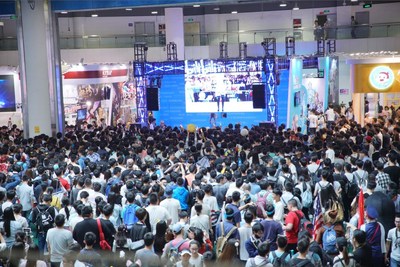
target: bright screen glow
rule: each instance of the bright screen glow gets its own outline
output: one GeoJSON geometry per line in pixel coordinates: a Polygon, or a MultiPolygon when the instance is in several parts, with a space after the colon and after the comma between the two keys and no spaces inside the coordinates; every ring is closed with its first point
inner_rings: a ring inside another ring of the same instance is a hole
{"type": "Polygon", "coordinates": [[[253,102],[252,85],[262,83],[263,59],[252,59],[248,60],[203,60],[185,61],[185,89],[186,113],[195,113],[202,112],[206,113],[221,112],[259,112],[263,109],[253,109],[253,102]]]}
{"type": "Polygon", "coordinates": [[[14,84],[14,76],[12,75],[0,75],[0,112],[11,112],[16,111],[15,95],[14,84]]]}

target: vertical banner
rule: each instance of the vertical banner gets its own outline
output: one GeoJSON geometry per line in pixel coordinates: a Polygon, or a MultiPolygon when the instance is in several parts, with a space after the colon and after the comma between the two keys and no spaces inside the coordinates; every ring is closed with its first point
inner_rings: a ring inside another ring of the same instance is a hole
{"type": "Polygon", "coordinates": [[[302,74],[303,64],[302,59],[296,58],[292,58],[290,64],[289,84],[288,101],[288,110],[287,127],[296,130],[298,126],[302,128],[302,133],[306,133],[307,105],[307,101],[308,97],[307,92],[305,88],[302,84],[302,74]]]}

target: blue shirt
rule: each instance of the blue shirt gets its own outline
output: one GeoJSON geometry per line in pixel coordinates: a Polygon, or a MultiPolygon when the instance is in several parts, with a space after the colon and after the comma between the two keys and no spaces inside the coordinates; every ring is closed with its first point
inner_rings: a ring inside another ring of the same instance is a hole
{"type": "Polygon", "coordinates": [[[172,197],[180,202],[181,210],[188,210],[188,197],[189,193],[188,190],[181,186],[177,186],[173,191],[173,193],[172,197]]]}
{"type": "Polygon", "coordinates": [[[226,206],[230,208],[234,211],[233,218],[233,224],[236,225],[241,222],[241,214],[239,209],[238,206],[237,206],[233,204],[229,204],[226,206]]]}
{"type": "MultiPolygon", "coordinates": [[[[225,221],[223,223],[224,231],[224,235],[225,237],[234,226],[232,223],[233,222],[225,221]]],[[[221,230],[221,223],[216,224],[216,238],[217,238],[222,235],[221,230]]],[[[233,238],[240,239],[239,233],[237,228],[236,230],[233,231],[233,232],[229,238],[229,239],[233,238]]]]}

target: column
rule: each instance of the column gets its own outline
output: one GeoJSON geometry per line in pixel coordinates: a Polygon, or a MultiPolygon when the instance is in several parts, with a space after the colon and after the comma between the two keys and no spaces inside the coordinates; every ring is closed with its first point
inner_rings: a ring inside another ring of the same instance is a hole
{"type": "Polygon", "coordinates": [[[62,99],[62,79],[60,63],[60,52],[58,46],[58,22],[55,14],[51,12],[50,0],[16,0],[16,11],[18,18],[17,28],[20,69],[20,77],[21,83],[24,131],[25,138],[32,137],[37,135],[44,134],[51,136],[55,136],[56,132],[63,132],[64,126],[63,97],[62,99]]]}
{"type": "Polygon", "coordinates": [[[166,40],[167,44],[170,42],[174,42],[177,46],[177,56],[178,60],[184,60],[184,49],[185,51],[184,42],[184,31],[183,12],[183,8],[166,8],[165,11],[166,36],[166,40]]]}

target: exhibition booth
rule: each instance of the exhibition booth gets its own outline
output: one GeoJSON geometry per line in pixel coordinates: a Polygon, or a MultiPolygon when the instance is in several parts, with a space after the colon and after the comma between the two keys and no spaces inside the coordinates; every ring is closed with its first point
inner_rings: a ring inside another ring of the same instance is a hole
{"type": "MultiPolygon", "coordinates": [[[[308,110],[314,109],[321,113],[325,111],[329,102],[337,99],[338,70],[337,57],[309,57],[232,59],[211,59],[168,62],[144,62],[140,68],[134,64],[99,64],[85,65],[81,64],[63,65],[63,96],[65,119],[68,125],[86,121],[99,123],[102,118],[107,125],[115,125],[120,122],[124,124],[140,122],[144,127],[148,122],[141,108],[146,107],[145,113],[150,110],[158,125],[163,120],[165,124],[174,126],[193,124],[206,127],[219,126],[225,127],[230,123],[250,126],[262,123],[285,124],[289,128],[301,127],[305,134],[308,110]]],[[[21,121],[21,109],[17,108],[21,100],[21,96],[17,72],[14,68],[0,72],[1,89],[0,110],[9,113],[1,113],[5,124],[11,115],[21,121]],[[1,108],[2,100],[5,104],[1,108]]]]}
{"type": "Polygon", "coordinates": [[[347,61],[347,63],[351,65],[351,81],[353,96],[353,102],[354,112],[356,120],[363,124],[370,121],[371,118],[375,118],[381,115],[388,115],[385,106],[389,107],[392,106],[396,108],[400,105],[400,58],[392,57],[385,58],[353,59],[347,61]]]}
{"type": "Polygon", "coordinates": [[[20,128],[22,127],[22,102],[20,82],[19,77],[18,68],[14,67],[6,66],[0,66],[0,125],[8,125],[10,120],[12,125],[13,124],[20,128]]]}

